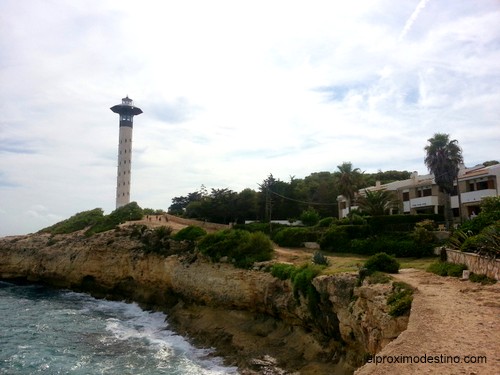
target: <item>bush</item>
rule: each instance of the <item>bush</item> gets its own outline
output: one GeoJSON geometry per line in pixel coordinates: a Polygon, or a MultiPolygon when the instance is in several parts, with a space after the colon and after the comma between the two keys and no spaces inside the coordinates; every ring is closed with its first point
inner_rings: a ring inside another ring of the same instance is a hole
{"type": "Polygon", "coordinates": [[[463,270],[467,270],[467,266],[463,264],[458,264],[447,262],[438,262],[430,264],[427,270],[429,272],[435,273],[440,276],[446,276],[461,277],[463,273],[463,270]]]}
{"type": "Polygon", "coordinates": [[[318,227],[325,228],[330,226],[337,221],[338,221],[338,219],[333,217],[327,217],[322,219],[317,223],[318,227]]]}
{"type": "Polygon", "coordinates": [[[304,242],[316,242],[319,235],[316,229],[308,228],[287,227],[280,230],[273,236],[273,240],[280,246],[285,247],[299,247],[303,246],[304,242]]]}
{"type": "Polygon", "coordinates": [[[274,264],[270,271],[272,275],[282,280],[290,279],[293,287],[294,297],[300,302],[300,295],[307,299],[307,302],[310,313],[314,316],[318,315],[318,310],[317,306],[320,301],[320,296],[311,281],[321,272],[322,268],[311,264],[306,264],[299,267],[296,267],[292,265],[284,264],[274,264]]]}
{"type": "Polygon", "coordinates": [[[396,317],[406,315],[410,313],[413,297],[413,288],[409,285],[403,282],[394,282],[392,294],[388,297],[387,302],[388,307],[389,305],[389,315],[396,317]]]}
{"type": "Polygon", "coordinates": [[[200,252],[208,256],[214,261],[218,261],[223,257],[228,257],[237,267],[244,268],[249,268],[255,262],[270,260],[273,252],[272,245],[268,237],[262,232],[251,233],[243,230],[225,229],[227,230],[220,231],[207,235],[201,239],[198,245],[200,252]]]}
{"type": "Polygon", "coordinates": [[[481,231],[478,235],[473,236],[469,236],[462,244],[460,249],[463,251],[475,252],[476,253],[493,258],[497,258],[500,257],[500,220],[495,223],[484,228],[481,231]]]}
{"type": "Polygon", "coordinates": [[[78,213],[74,215],[67,219],[57,223],[49,227],[43,229],[39,231],[40,233],[61,234],[65,234],[74,232],[80,230],[82,230],[99,222],[103,219],[103,210],[100,208],[95,208],[95,209],[78,213]]]}
{"type": "Polygon", "coordinates": [[[306,210],[303,211],[300,217],[300,219],[305,226],[312,226],[316,225],[319,221],[320,217],[318,213],[315,209],[310,207],[306,210]]]}
{"type": "Polygon", "coordinates": [[[233,229],[243,230],[254,233],[255,232],[262,232],[272,237],[272,234],[277,232],[283,228],[288,228],[289,226],[284,224],[274,223],[270,224],[269,222],[253,222],[246,224],[237,224],[233,226],[233,229]],[[272,230],[272,233],[269,231],[272,230]]]}
{"type": "Polygon", "coordinates": [[[151,229],[144,226],[139,229],[134,228],[131,234],[131,236],[139,239],[143,245],[143,251],[147,253],[154,253],[166,256],[170,254],[170,242],[169,242],[172,231],[172,227],[163,226],[151,229]]]}
{"type": "Polygon", "coordinates": [[[430,246],[418,245],[411,235],[405,234],[400,235],[394,234],[390,235],[386,234],[381,236],[374,236],[363,239],[353,239],[350,243],[350,248],[352,253],[367,255],[371,255],[382,252],[393,255],[397,257],[418,257],[427,256],[432,254],[433,247],[430,246]]]}
{"type": "Polygon", "coordinates": [[[317,266],[310,264],[305,264],[299,267],[295,267],[294,265],[286,264],[274,264],[271,269],[271,274],[281,280],[290,279],[292,283],[294,296],[298,299],[300,295],[308,299],[310,306],[311,307],[319,301],[319,295],[318,293],[312,284],[312,280],[321,273],[322,267],[317,266]]]}
{"type": "Polygon", "coordinates": [[[322,250],[341,252],[350,252],[350,240],[344,225],[342,226],[334,225],[325,232],[322,236],[319,241],[320,246],[322,250]]]}
{"type": "Polygon", "coordinates": [[[109,214],[105,216],[99,221],[86,231],[86,235],[90,236],[91,235],[109,230],[114,229],[120,224],[130,220],[140,220],[143,216],[143,212],[141,207],[135,202],[132,202],[124,206],[118,208],[109,214]]]}
{"type": "Polygon", "coordinates": [[[487,276],[483,274],[479,274],[471,273],[469,277],[469,280],[472,282],[480,283],[483,285],[491,285],[496,283],[497,281],[496,279],[490,278],[487,276]]]}
{"type": "Polygon", "coordinates": [[[182,229],[174,235],[173,239],[177,241],[181,241],[185,240],[190,241],[195,241],[204,236],[207,234],[206,230],[198,226],[189,226],[182,229]]]}
{"type": "Polygon", "coordinates": [[[296,266],[289,264],[285,264],[277,263],[272,265],[271,270],[271,275],[281,280],[284,280],[291,279],[292,275],[296,270],[296,266]]]}
{"type": "Polygon", "coordinates": [[[366,279],[367,283],[371,285],[372,284],[385,284],[389,283],[392,279],[392,277],[387,274],[383,272],[376,271],[369,275],[366,279]]]}
{"type": "Polygon", "coordinates": [[[316,251],[313,255],[313,259],[312,260],[314,264],[327,266],[329,263],[329,262],[326,256],[323,255],[320,251],[316,251]]]}
{"type": "Polygon", "coordinates": [[[474,234],[478,234],[485,228],[499,221],[500,219],[500,197],[484,197],[481,202],[481,212],[474,218],[463,223],[460,228],[462,231],[466,232],[470,231],[474,234]]]}
{"type": "Polygon", "coordinates": [[[420,214],[418,215],[395,215],[373,216],[367,218],[367,222],[371,229],[371,233],[377,233],[405,231],[408,232],[413,231],[414,228],[417,222],[420,222],[424,220],[440,221],[444,221],[443,215],[427,214],[420,214]]]}
{"type": "Polygon", "coordinates": [[[368,258],[364,265],[364,268],[367,269],[369,274],[370,274],[376,271],[391,273],[398,273],[400,266],[399,262],[392,256],[385,253],[378,253],[368,258]]]}

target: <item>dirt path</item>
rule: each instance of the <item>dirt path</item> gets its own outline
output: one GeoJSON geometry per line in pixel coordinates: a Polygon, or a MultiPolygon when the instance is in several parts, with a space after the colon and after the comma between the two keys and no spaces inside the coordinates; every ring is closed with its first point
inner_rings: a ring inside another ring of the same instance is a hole
{"type": "Polygon", "coordinates": [[[385,363],[376,365],[372,363],[365,365],[355,373],[356,375],[375,374],[446,374],[489,375],[500,374],[500,284],[485,286],[479,284],[448,277],[444,278],[423,271],[412,269],[406,269],[394,276],[397,280],[405,282],[417,288],[414,297],[408,328],[399,337],[384,348],[377,356],[394,356],[385,358],[385,363]],[[419,363],[415,364],[387,363],[388,359],[394,361],[393,357],[410,356],[424,356],[451,356],[461,363],[455,363],[450,359],[443,358],[444,363],[419,363]],[[477,356],[486,356],[486,363],[463,363],[467,360],[474,361],[485,361],[477,356]]]}

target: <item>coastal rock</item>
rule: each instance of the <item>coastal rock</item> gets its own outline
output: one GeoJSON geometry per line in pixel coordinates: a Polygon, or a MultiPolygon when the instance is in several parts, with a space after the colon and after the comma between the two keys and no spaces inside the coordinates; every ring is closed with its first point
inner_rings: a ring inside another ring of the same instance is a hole
{"type": "Polygon", "coordinates": [[[197,344],[214,347],[231,362],[249,370],[258,363],[276,373],[282,368],[304,374],[352,373],[353,369],[363,363],[366,353],[375,354],[407,327],[407,318],[394,318],[387,314],[386,300],[391,285],[368,285],[357,287],[357,275],[347,273],[318,277],[312,281],[320,297],[313,309],[303,295],[295,296],[290,280],[282,281],[261,270],[238,269],[227,263],[213,263],[193,251],[188,244],[171,243],[168,256],[145,252],[140,240],[134,239],[127,226],[87,238],[82,232],[67,235],[34,234],[26,236],[0,238],[0,279],[20,279],[88,292],[98,297],[136,301],[148,307],[160,308],[168,313],[170,323],[179,333],[187,335],[197,344]]]}

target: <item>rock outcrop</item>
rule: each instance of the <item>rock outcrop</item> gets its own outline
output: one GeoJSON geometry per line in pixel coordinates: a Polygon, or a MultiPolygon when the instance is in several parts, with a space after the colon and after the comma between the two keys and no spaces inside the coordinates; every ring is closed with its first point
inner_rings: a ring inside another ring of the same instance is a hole
{"type": "Polygon", "coordinates": [[[363,363],[366,354],[375,354],[407,327],[407,317],[394,318],[389,315],[386,301],[391,289],[390,284],[356,286],[358,280],[355,274],[342,274],[316,277],[312,282],[320,297],[313,307],[303,296],[295,297],[290,280],[281,281],[267,272],[238,269],[229,264],[212,263],[182,244],[172,242],[170,256],[146,253],[141,242],[131,237],[131,229],[125,227],[86,238],[82,233],[52,236],[45,234],[0,238],[0,279],[20,279],[88,292],[98,297],[131,300],[166,311],[171,325],[181,333],[190,336],[197,344],[213,346],[231,362],[245,369],[246,373],[264,373],[263,368],[275,368],[266,373],[299,370],[301,374],[347,374],[363,363]]]}

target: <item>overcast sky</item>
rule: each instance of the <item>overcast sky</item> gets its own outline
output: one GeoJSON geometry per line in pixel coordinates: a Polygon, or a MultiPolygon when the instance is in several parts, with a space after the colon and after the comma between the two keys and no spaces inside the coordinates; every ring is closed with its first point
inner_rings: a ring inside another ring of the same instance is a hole
{"type": "Polygon", "coordinates": [[[345,160],[364,171],[409,170],[425,174],[424,147],[435,132],[444,132],[460,142],[467,167],[500,157],[500,4],[498,0],[236,1],[157,1],[1,0],[0,13],[0,236],[33,232],[79,212],[100,207],[108,213],[114,210],[118,137],[118,115],[108,109],[128,94],[145,113],[134,118],[131,198],[143,207],[167,209],[173,197],[186,195],[201,188],[255,189],[270,173],[284,181],[322,171],[334,171],[345,160]]]}

